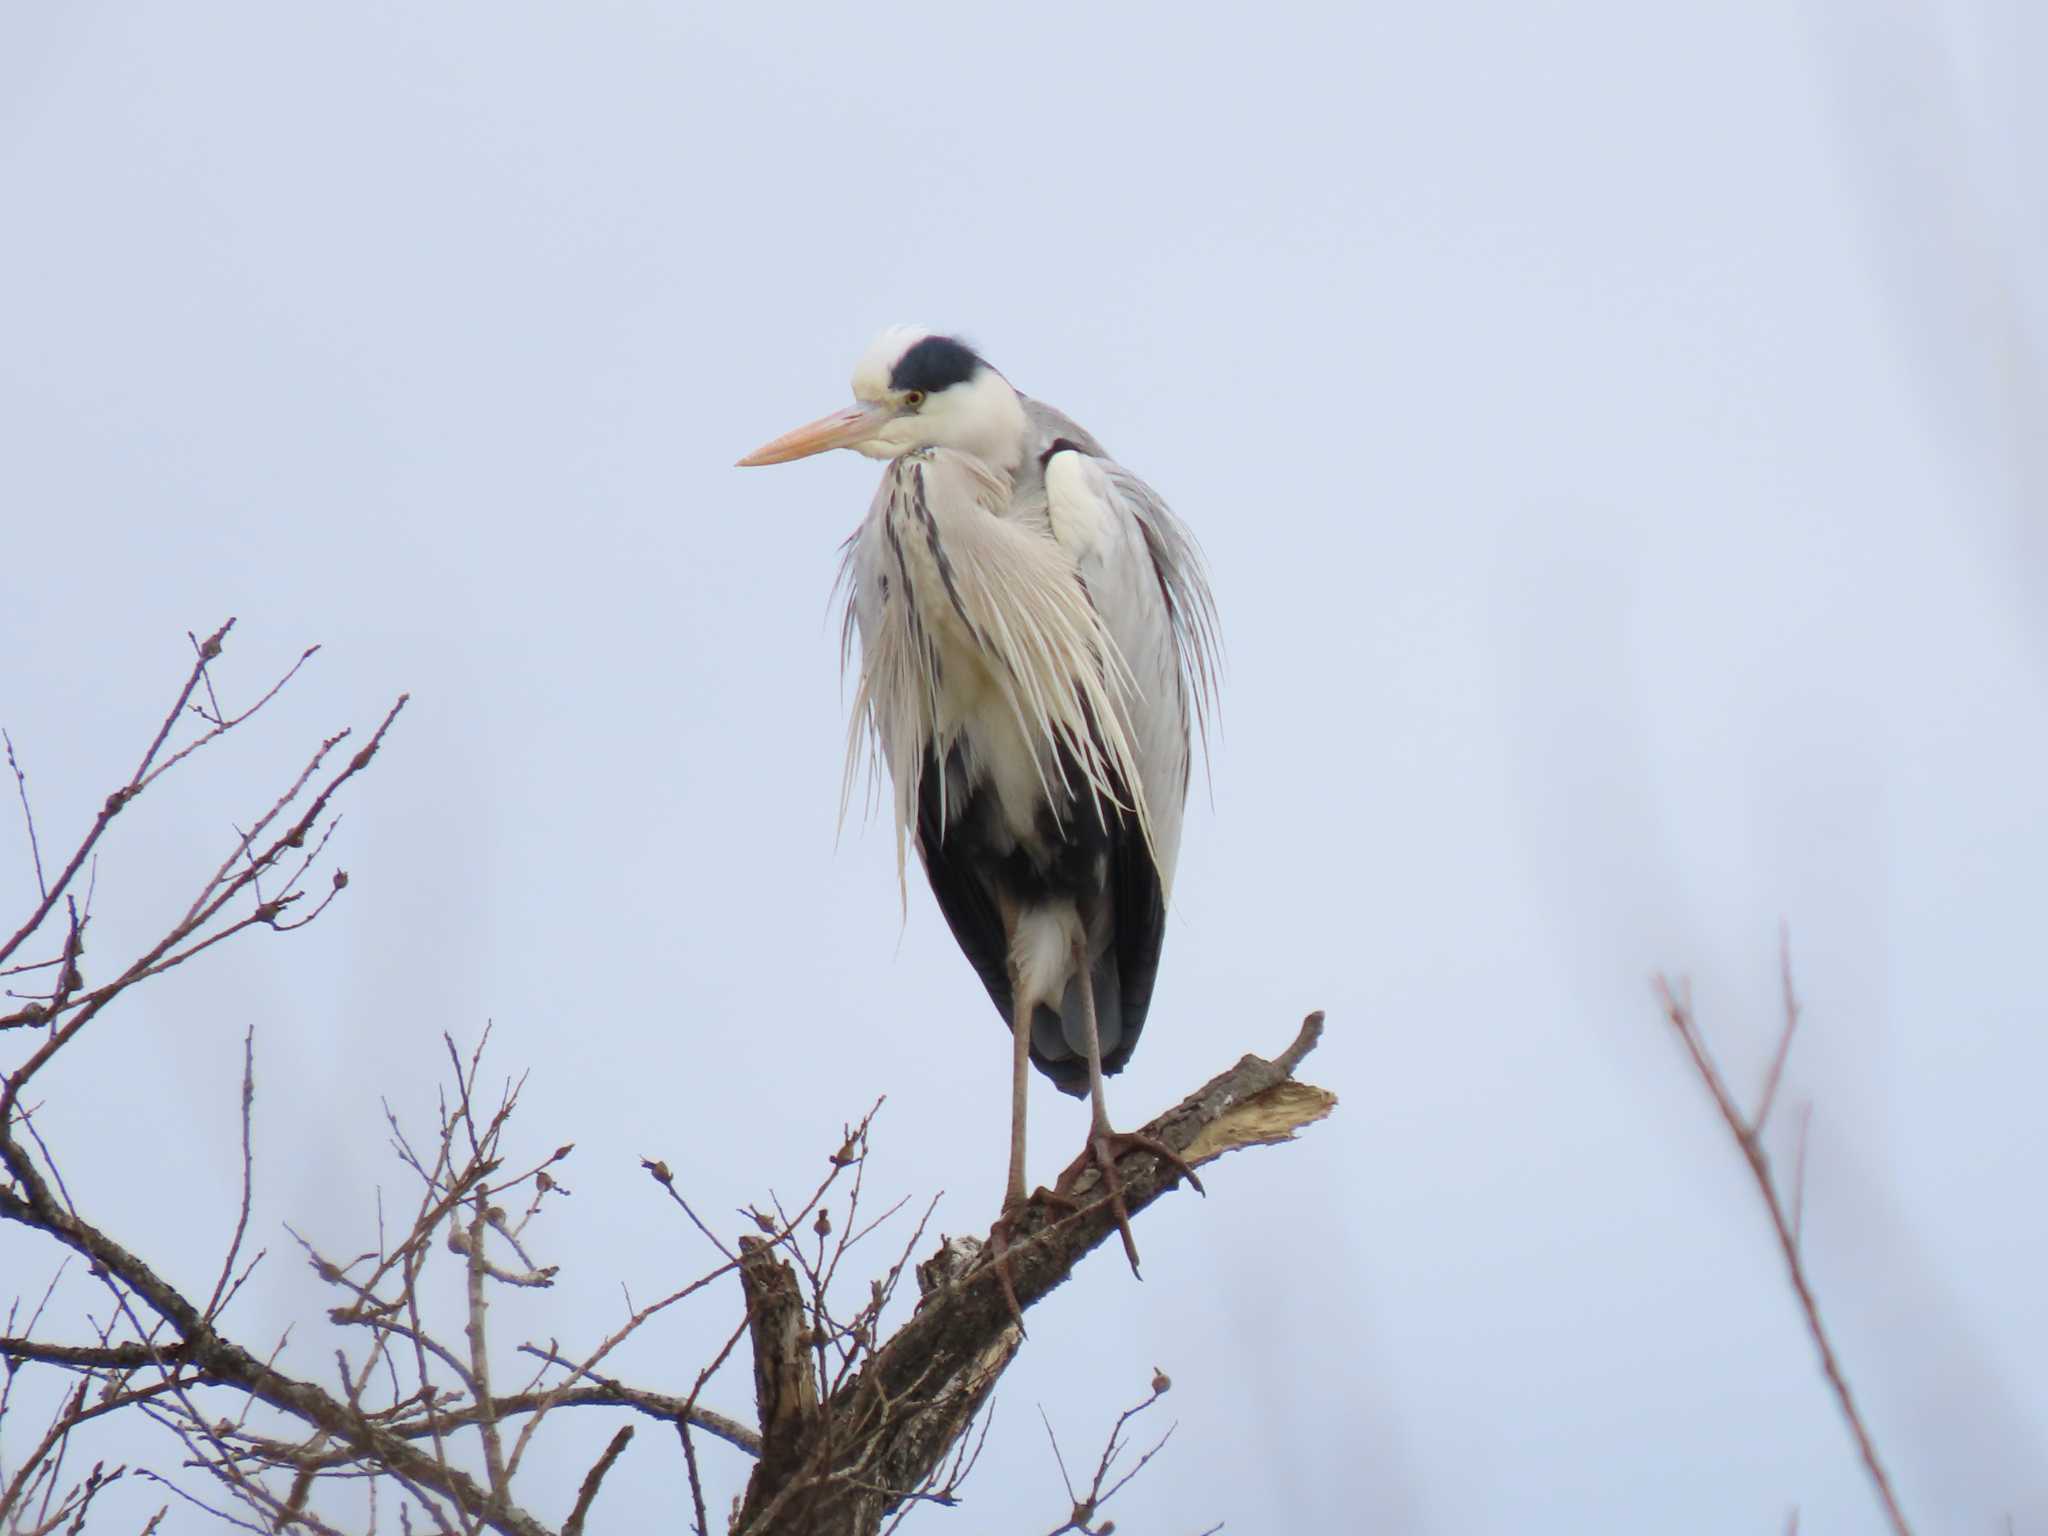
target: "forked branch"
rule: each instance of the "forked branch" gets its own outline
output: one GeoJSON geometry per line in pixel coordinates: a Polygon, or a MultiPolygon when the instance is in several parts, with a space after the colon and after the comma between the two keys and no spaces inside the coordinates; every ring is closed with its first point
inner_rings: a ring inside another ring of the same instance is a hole
{"type": "Polygon", "coordinates": [[[1910,1536],[1910,1528],[1868,1427],[1854,1397],[1824,1322],[1805,1268],[1800,1233],[1806,1122],[1802,1115],[1794,1185],[1788,1202],[1777,1186],[1762,1137],[1776,1098],[1800,1013],[1786,948],[1780,953],[1784,1020],[1754,1115],[1745,1115],[1707,1046],[1695,1016],[1687,989],[1660,976],[1653,983],[1666,1017],[1675,1030],[1750,1169],[1775,1234],[1810,1337],[1894,1536],[1910,1536]]]}

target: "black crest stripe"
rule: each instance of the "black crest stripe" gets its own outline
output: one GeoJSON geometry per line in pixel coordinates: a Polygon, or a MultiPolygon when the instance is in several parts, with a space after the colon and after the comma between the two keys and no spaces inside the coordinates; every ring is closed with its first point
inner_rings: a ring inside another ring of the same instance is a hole
{"type": "Polygon", "coordinates": [[[912,345],[895,364],[890,376],[890,388],[899,391],[916,390],[931,394],[968,381],[985,365],[977,353],[957,339],[941,336],[929,336],[912,345]]]}

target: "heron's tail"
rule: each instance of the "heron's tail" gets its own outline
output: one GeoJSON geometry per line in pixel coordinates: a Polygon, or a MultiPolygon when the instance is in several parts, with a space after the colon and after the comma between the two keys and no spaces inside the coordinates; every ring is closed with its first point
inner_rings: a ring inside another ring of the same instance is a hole
{"type": "MultiPolygon", "coordinates": [[[[1080,993],[1081,977],[1070,978],[1057,1012],[1048,1004],[1039,1004],[1033,1014],[1031,1056],[1035,1065],[1064,1093],[1085,1097],[1089,1089],[1085,1035],[1080,993]]],[[[1137,1029],[1126,1029],[1122,1006],[1122,985],[1113,947],[1096,962],[1091,976],[1104,1075],[1115,1075],[1125,1066],[1136,1044],[1137,1029]]]]}

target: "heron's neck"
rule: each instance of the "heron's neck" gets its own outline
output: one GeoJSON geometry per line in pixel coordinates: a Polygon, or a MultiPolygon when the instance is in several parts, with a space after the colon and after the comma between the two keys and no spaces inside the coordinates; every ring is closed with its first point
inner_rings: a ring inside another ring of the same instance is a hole
{"type": "Polygon", "coordinates": [[[1027,421],[1022,401],[1012,386],[995,370],[984,367],[972,381],[945,392],[934,446],[946,446],[974,456],[999,473],[1013,471],[1022,460],[1027,436],[1027,421]]]}

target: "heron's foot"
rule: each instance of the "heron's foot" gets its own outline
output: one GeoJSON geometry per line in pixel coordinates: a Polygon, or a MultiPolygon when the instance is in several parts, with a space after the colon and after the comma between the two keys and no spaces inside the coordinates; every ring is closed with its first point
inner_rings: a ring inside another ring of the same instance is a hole
{"type": "Polygon", "coordinates": [[[1025,1331],[1022,1312],[1015,1289],[1009,1258],[1010,1247],[1017,1234],[1017,1224],[1029,1207],[1043,1203],[1060,1208],[1069,1215],[1082,1209],[1079,1201],[1057,1190],[1041,1186],[1027,1197],[1013,1195],[1006,1202],[1002,1213],[990,1230],[989,1247],[998,1281],[1013,1318],[1021,1332],[1025,1331]]]}
{"type": "Polygon", "coordinates": [[[1055,1187],[1057,1198],[1071,1205],[1073,1198],[1066,1191],[1092,1168],[1098,1171],[1133,1275],[1141,1279],[1139,1260],[1117,1164],[1121,1157],[1133,1151],[1145,1152],[1169,1164],[1200,1193],[1207,1194],[1197,1174],[1181,1155],[1157,1138],[1141,1133],[1101,1129],[1092,1133],[1082,1153],[1060,1176],[1055,1187]]]}

